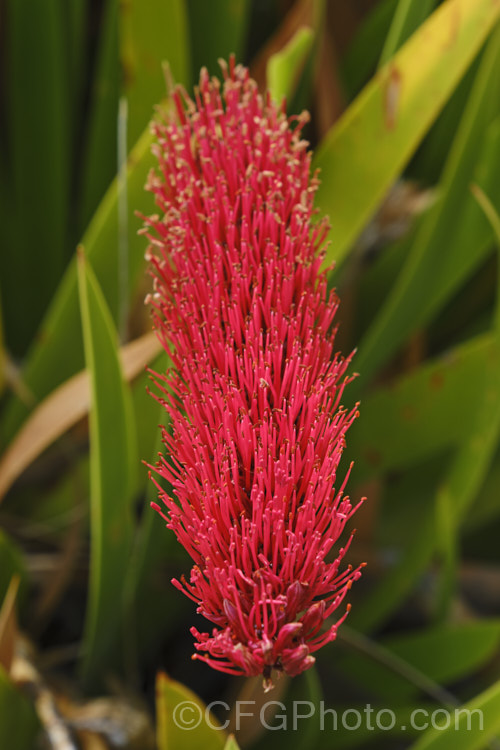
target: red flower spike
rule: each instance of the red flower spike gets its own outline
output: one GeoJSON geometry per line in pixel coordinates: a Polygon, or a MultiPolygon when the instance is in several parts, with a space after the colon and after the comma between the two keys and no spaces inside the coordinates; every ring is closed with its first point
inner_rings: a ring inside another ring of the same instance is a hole
{"type": "Polygon", "coordinates": [[[267,97],[263,100],[247,70],[231,61],[222,85],[203,69],[194,102],[179,88],[173,92],[177,118],[154,126],[158,167],[148,181],[161,214],[145,220],[155,287],[151,300],[155,329],[174,366],[166,375],[156,375],[160,401],[170,416],[172,432],[162,431],[166,451],[155,470],[173,486],[173,498],[160,489],[165,514],[155,505],[194,561],[189,580],[173,583],[198,605],[198,612],[215,625],[210,635],[193,629],[197,658],[228,674],[263,675],[269,688],[274,670],[296,676],[314,663],[313,653],[333,639],[346,613],[323,633],[323,625],[340,605],[361,568],[340,570],[346,548],[331,552],[355,510],[343,492],[347,476],[336,491],[337,470],[345,444],[345,435],[358,411],[340,408],[349,361],[334,353],[334,317],[339,303],[334,293],[328,295],[326,273],[320,270],[327,223],[311,223],[317,178],[310,178],[310,155],[299,133],[308,115],[290,119],[267,97]]]}

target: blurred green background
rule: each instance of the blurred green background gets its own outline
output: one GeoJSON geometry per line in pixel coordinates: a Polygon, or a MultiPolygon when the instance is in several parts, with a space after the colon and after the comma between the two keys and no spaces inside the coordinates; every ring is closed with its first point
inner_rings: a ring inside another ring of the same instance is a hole
{"type": "Polygon", "coordinates": [[[189,560],[148,504],[156,495],[142,460],[152,461],[160,448],[158,426],[165,418],[146,390],[145,366],[165,368],[143,301],[149,288],[139,216],[156,210],[143,185],[154,162],[148,125],[156,105],[166,106],[167,81],[174,80],[191,90],[203,65],[217,76],[219,59],[233,54],[278,101],[285,95],[289,114],[308,109],[312,116],[306,132],[321,179],[316,205],[332,220],[327,260],[337,262],[330,279],[341,295],[339,346],[345,354],[357,347],[354,367],[360,375],[344,394],[346,406],[360,400],[360,418],[350,432],[343,466],[355,460],[349,495],[369,498],[358,515],[352,562],[368,561],[363,578],[351,591],[352,612],[336,643],[320,651],[316,670],[278,686],[273,701],[307,700],[337,709],[388,708],[398,717],[394,729],[321,731],[315,719],[272,732],[250,718],[235,736],[241,748],[468,748],[499,747],[500,721],[500,316],[497,262],[500,234],[500,4],[491,0],[44,0],[0,0],[0,170],[0,748],[58,748],[57,733],[82,748],[236,748],[236,742],[203,723],[193,732],[176,731],[171,718],[175,705],[196,695],[203,701],[263,700],[259,683],[224,676],[191,659],[190,625],[205,626],[189,602],[170,585],[170,579],[189,570],[189,560]],[[403,731],[413,710],[464,706],[483,710],[484,729],[403,731]]]}

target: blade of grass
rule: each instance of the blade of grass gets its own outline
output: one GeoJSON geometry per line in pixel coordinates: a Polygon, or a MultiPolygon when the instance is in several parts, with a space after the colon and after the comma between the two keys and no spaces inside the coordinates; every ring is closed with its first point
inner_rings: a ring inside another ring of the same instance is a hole
{"type": "Polygon", "coordinates": [[[132,539],[131,490],[134,486],[137,464],[132,407],[129,393],[124,381],[118,355],[117,335],[97,281],[81,249],[78,258],[78,282],[86,360],[91,382],[92,403],[90,412],[91,548],[89,591],[83,644],[82,679],[87,686],[101,676],[113,653],[122,619],[125,570],[128,564],[132,539]]]}
{"type": "Polygon", "coordinates": [[[500,16],[500,8],[487,0],[446,0],[408,41],[395,56],[365,88],[322,142],[312,165],[322,170],[317,202],[321,212],[331,215],[334,226],[326,261],[342,262],[356,239],[442,108],[500,16]]]}

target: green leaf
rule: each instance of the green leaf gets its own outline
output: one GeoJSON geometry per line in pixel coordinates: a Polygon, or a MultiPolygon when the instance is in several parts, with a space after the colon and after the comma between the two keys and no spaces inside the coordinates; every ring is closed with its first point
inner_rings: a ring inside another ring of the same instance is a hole
{"type": "Polygon", "coordinates": [[[444,562],[444,569],[440,588],[438,592],[437,615],[443,617],[450,606],[456,582],[456,569],[458,562],[458,539],[461,523],[464,522],[467,511],[476,497],[488,471],[497,445],[500,431],[500,347],[497,343],[490,356],[488,377],[478,405],[474,423],[465,441],[457,452],[445,481],[439,489],[436,500],[437,537],[444,562]]]}
{"type": "MultiPolygon", "coordinates": [[[[403,743],[408,741],[411,737],[418,734],[418,730],[412,726],[412,718],[417,710],[417,720],[422,717],[421,710],[428,711],[429,718],[435,708],[435,704],[420,702],[416,705],[404,706],[391,708],[395,721],[394,726],[389,732],[387,728],[391,719],[388,715],[381,714],[377,723],[376,718],[376,710],[369,705],[341,705],[337,703],[332,707],[325,710],[335,712],[331,714],[327,713],[325,719],[325,736],[330,731],[335,732],[335,750],[346,750],[350,748],[357,750],[373,747],[392,747],[399,739],[402,748],[407,746],[403,743]],[[351,723],[347,729],[343,724],[342,719],[343,712],[352,711],[353,708],[359,711],[360,716],[367,715],[367,719],[354,731],[356,718],[351,715],[347,714],[346,724],[350,718],[351,723]]],[[[318,750],[331,750],[331,744],[323,743],[318,750]]]]}
{"type": "Polygon", "coordinates": [[[349,100],[353,97],[370,77],[375,72],[382,48],[390,28],[399,0],[382,0],[375,5],[358,26],[354,37],[344,57],[340,62],[340,72],[349,100]]]}
{"type": "Polygon", "coordinates": [[[12,750],[32,750],[35,745],[39,727],[38,719],[33,705],[12,683],[4,669],[0,665],[0,747],[12,750]]]}
{"type": "MultiPolygon", "coordinates": [[[[184,549],[178,542],[172,530],[165,528],[165,523],[158,513],[150,507],[151,502],[158,502],[158,488],[148,476],[148,468],[143,466],[139,473],[138,492],[143,499],[140,520],[138,524],[126,580],[125,609],[127,619],[126,634],[126,646],[130,664],[135,668],[153,653],[155,648],[178,626],[183,617],[190,616],[191,603],[169,584],[165,589],[165,568],[173,566],[189,566],[189,559],[184,549]]],[[[168,416],[164,408],[145,389],[151,385],[149,374],[146,372],[133,383],[133,398],[137,439],[141,459],[153,464],[157,461],[159,452],[164,450],[159,424],[168,425],[168,416]]],[[[169,360],[166,353],[162,352],[155,362],[151,363],[151,370],[160,373],[166,372],[169,360]]]]}
{"type": "MultiPolygon", "coordinates": [[[[466,199],[463,209],[454,219],[453,224],[450,228],[450,246],[454,249],[449,254],[440,284],[436,286],[435,293],[431,295],[431,289],[426,290],[425,304],[430,313],[452,296],[464,281],[469,278],[492,250],[492,228],[475,200],[466,199]]],[[[408,237],[385,249],[375,261],[364,271],[360,284],[357,331],[365,331],[385,302],[409,254],[415,232],[412,237],[408,237]]],[[[488,128],[473,178],[486,194],[496,197],[496,205],[500,210],[500,118],[497,117],[488,128]]],[[[420,221],[426,221],[425,215],[420,221]]]]}
{"type": "MultiPolygon", "coordinates": [[[[59,285],[26,360],[22,376],[24,381],[38,399],[42,398],[83,366],[82,347],[76,291],[76,263],[72,262],[59,285]],[[55,369],[54,362],[59,363],[55,369]]],[[[118,187],[116,179],[106,193],[84,235],[82,241],[112,313],[113,319],[117,322],[119,317],[118,226],[118,187]]],[[[136,211],[147,215],[151,213],[154,203],[150,194],[144,191],[144,185],[155,160],[151,153],[152,137],[148,127],[130,153],[127,166],[127,186],[128,204],[136,211]]],[[[132,216],[128,222],[128,269],[126,274],[131,289],[135,289],[138,277],[144,268],[143,256],[146,244],[144,238],[137,235],[142,220],[132,216]]],[[[2,428],[8,441],[20,426],[29,410],[18,398],[13,397],[4,413],[2,428]]],[[[169,35],[177,39],[183,39],[185,31],[181,22],[183,18],[173,15],[169,35]],[[179,21],[180,26],[173,25],[179,21]]]]}
{"type": "Polygon", "coordinates": [[[498,501],[498,488],[500,485],[500,452],[497,446],[497,451],[490,470],[486,476],[485,481],[478,494],[477,500],[474,505],[474,512],[467,517],[467,524],[462,524],[462,532],[463,536],[473,535],[477,534],[478,530],[485,528],[491,529],[493,524],[500,514],[500,507],[498,501]]]}
{"type": "MultiPolygon", "coordinates": [[[[306,690],[301,692],[301,699],[307,702],[314,707],[315,713],[319,712],[324,702],[324,697],[322,687],[316,667],[314,666],[304,673],[304,678],[306,685],[306,690]]],[[[316,746],[320,738],[321,730],[319,723],[313,720],[305,720],[301,722],[297,729],[297,742],[294,743],[296,750],[309,750],[309,748],[316,746]]]]}
{"type": "Polygon", "coordinates": [[[423,323],[444,299],[442,287],[446,288],[449,267],[455,263],[455,250],[452,236],[455,224],[455,218],[470,197],[468,189],[487,129],[497,105],[493,92],[498,90],[500,82],[500,28],[491,39],[483,59],[468,101],[467,106],[448,158],[440,189],[442,198],[429,212],[422,223],[409,257],[388,299],[363,340],[358,353],[356,364],[362,374],[360,380],[366,382],[381,366],[410,332],[423,323]]]}
{"type": "MultiPolygon", "coordinates": [[[[467,511],[484,480],[497,444],[500,421],[499,408],[500,365],[494,338],[490,335],[469,342],[439,361],[429,363],[391,388],[384,388],[366,399],[360,420],[349,444],[349,451],[363,463],[354,477],[376,475],[389,470],[417,467],[414,472],[407,472],[408,483],[398,488],[399,495],[405,499],[403,528],[398,537],[402,555],[370,593],[353,610],[351,617],[356,627],[369,630],[382,622],[402,600],[430,560],[437,543],[445,550],[444,538],[454,545],[467,511]],[[436,452],[438,462],[441,450],[455,446],[458,452],[435,487],[425,468],[421,468],[421,461],[436,452]],[[409,517],[409,508],[419,508],[416,517],[409,517]],[[436,522],[436,507],[440,509],[441,528],[436,522]],[[446,524],[443,528],[443,502],[446,502],[446,524]]],[[[450,555],[449,566],[453,566],[454,558],[450,555]]]]}
{"type": "MultiPolygon", "coordinates": [[[[30,352],[22,374],[23,380],[39,401],[61,383],[83,368],[82,343],[77,293],[76,261],[72,261],[60,284],[30,352]]],[[[118,188],[115,180],[104,198],[85,233],[82,242],[106,299],[115,323],[119,316],[118,245],[118,188]]],[[[148,129],[143,135],[129,156],[127,189],[130,204],[145,214],[151,213],[153,198],[143,189],[147,176],[155,161],[151,153],[152,137],[148,129]]],[[[137,235],[140,219],[130,220],[128,229],[129,261],[128,277],[133,287],[142,269],[145,273],[143,256],[146,244],[143,237],[137,235]]],[[[7,440],[11,438],[28,413],[27,407],[16,398],[11,401],[4,417],[3,429],[7,440]]]]}
{"type": "Polygon", "coordinates": [[[321,212],[329,214],[334,225],[327,261],[341,262],[440,111],[475,56],[500,15],[500,7],[489,0],[446,0],[396,55],[365,88],[326,137],[317,151],[313,166],[322,170],[317,202],[321,212]]]}
{"type": "Polygon", "coordinates": [[[97,52],[95,73],[91,88],[88,121],[84,142],[84,157],[82,161],[82,171],[79,201],[79,231],[83,231],[92,217],[116,172],[117,154],[117,126],[120,74],[118,55],[119,48],[118,25],[118,0],[107,0],[103,5],[97,52]]]}
{"type": "Polygon", "coordinates": [[[349,454],[356,458],[354,479],[376,476],[392,470],[406,470],[408,482],[398,487],[398,495],[405,498],[403,526],[397,537],[400,543],[401,556],[369,594],[352,610],[351,621],[358,629],[369,630],[380,624],[398,605],[408,593],[417,577],[429,562],[438,542],[443,549],[443,535],[438,532],[435,509],[447,499],[449,524],[447,540],[454,540],[467,511],[483,481],[497,443],[498,429],[496,410],[499,376],[495,340],[491,334],[474,339],[437,360],[426,364],[393,386],[381,388],[363,402],[362,415],[353,429],[349,444],[349,454]],[[447,473],[435,483],[421,465],[423,460],[437,454],[437,461],[445,448],[454,448],[458,452],[449,466],[444,465],[447,473]],[[416,517],[409,516],[409,508],[419,508],[416,517]],[[412,465],[416,467],[415,472],[407,472],[412,465]]]}
{"type": "Polygon", "coordinates": [[[193,83],[197,84],[200,70],[205,65],[211,74],[217,74],[219,57],[228,60],[230,54],[234,54],[237,62],[241,62],[243,58],[248,23],[251,6],[250,0],[212,0],[208,2],[204,0],[187,0],[191,42],[193,83]]]}
{"type": "Polygon", "coordinates": [[[157,732],[158,750],[182,750],[188,746],[191,750],[222,750],[226,742],[226,735],[213,715],[209,713],[206,706],[196,694],[188,688],[180,683],[170,679],[164,672],[157,675],[156,692],[157,732]]]}
{"type": "Polygon", "coordinates": [[[439,182],[450,148],[457,131],[484,52],[484,47],[471,64],[442,110],[429,132],[420,145],[417,153],[408,170],[412,177],[420,184],[435,185],[439,182]]]}
{"type": "MultiPolygon", "coordinates": [[[[154,623],[150,623],[144,616],[156,577],[155,573],[167,563],[172,564],[179,555],[183,556],[184,550],[178,543],[172,530],[165,528],[165,523],[156,511],[151,508],[151,502],[158,502],[158,489],[144,468],[141,478],[143,487],[146,482],[144,503],[128,567],[125,585],[125,600],[124,613],[126,625],[126,644],[129,661],[137,662],[137,656],[144,652],[152,638],[149,626],[154,625],[154,632],[161,628],[164,637],[183,615],[184,609],[177,599],[177,591],[171,586],[161,594],[168,606],[162,608],[155,606],[154,623]],[[168,602],[170,596],[176,599],[175,608],[169,607],[168,602]],[[147,643],[141,637],[146,630],[148,634],[147,643]]],[[[155,439],[155,449],[144,451],[142,458],[154,464],[157,460],[159,452],[163,449],[162,434],[157,424],[166,422],[167,415],[163,406],[159,411],[157,402],[146,392],[146,396],[154,407],[154,418],[149,421],[149,432],[155,439]]],[[[144,444],[138,440],[142,453],[144,444]]],[[[139,390],[139,383],[133,391],[139,390]]],[[[144,445],[150,445],[151,438],[144,445]]]]}
{"type": "Polygon", "coordinates": [[[314,31],[308,27],[300,27],[292,38],[281,50],[270,57],[267,66],[267,86],[274,101],[281,102],[283,98],[289,99],[293,92],[300,74],[313,43],[314,31]]]}
{"type": "Polygon", "coordinates": [[[350,626],[364,632],[369,632],[380,626],[405,598],[409,593],[418,577],[430,562],[436,543],[436,526],[432,487],[430,489],[428,475],[419,476],[409,472],[400,490],[405,502],[406,520],[404,531],[397,540],[397,556],[393,563],[370,591],[353,608],[349,618],[350,626]]]}
{"type": "Polygon", "coordinates": [[[72,106],[72,128],[77,128],[78,119],[81,115],[83,94],[82,88],[84,80],[86,57],[86,21],[87,5],[85,0],[72,0],[71,4],[63,2],[63,10],[68,31],[66,42],[67,46],[66,51],[69,60],[73,99],[72,106]]]}
{"type": "MultiPolygon", "coordinates": [[[[473,426],[457,455],[446,483],[440,490],[437,499],[438,536],[444,561],[441,584],[438,594],[437,611],[439,616],[444,616],[451,604],[455,586],[456,572],[458,561],[458,535],[462,519],[484,482],[497,447],[500,433],[500,272],[497,287],[497,300],[494,323],[495,324],[494,345],[490,360],[494,364],[489,369],[485,387],[481,396],[473,426]]],[[[496,236],[500,259],[500,218],[489,198],[476,186],[472,186],[475,196],[489,220],[496,236]]]]}
{"type": "MultiPolygon", "coordinates": [[[[382,639],[379,644],[403,662],[409,665],[440,685],[459,680],[481,667],[494,656],[500,644],[500,620],[485,620],[458,624],[448,624],[382,639]]],[[[420,688],[401,673],[397,674],[386,665],[361,653],[350,652],[338,658],[344,671],[370,691],[387,701],[408,702],[420,688]]]]}
{"type": "Polygon", "coordinates": [[[3,247],[10,247],[10,251],[0,253],[0,274],[4,311],[5,335],[9,350],[18,355],[24,354],[56,287],[67,261],[68,215],[70,188],[69,135],[69,86],[65,48],[65,30],[59,0],[7,0],[2,20],[8,19],[8,26],[4,30],[4,63],[9,75],[5,79],[3,114],[9,166],[11,171],[8,201],[13,224],[12,237],[6,238],[2,222],[0,240],[3,247]],[[30,300],[23,307],[23,313],[19,314],[20,283],[24,300],[30,300]]]}
{"type": "Polygon", "coordinates": [[[383,639],[382,643],[400,658],[416,667],[437,682],[442,684],[457,680],[475,670],[493,657],[500,643],[500,621],[491,619],[471,622],[445,624],[409,634],[404,634],[383,639]]]}
{"type": "Polygon", "coordinates": [[[224,750],[240,750],[239,746],[233,734],[229,735],[226,743],[224,747],[224,750]]]}
{"type": "MultiPolygon", "coordinates": [[[[471,186],[471,191],[485,214],[494,232],[494,233],[499,251],[500,251],[500,217],[491,200],[479,186],[475,184],[471,186]]],[[[497,330],[500,330],[500,300],[497,300],[497,313],[496,326],[497,330]]]]}
{"type": "Polygon", "coordinates": [[[90,413],[91,549],[89,590],[84,639],[84,655],[81,671],[83,680],[88,684],[101,674],[112,654],[111,647],[115,645],[123,613],[123,583],[131,549],[132,523],[130,502],[138,461],[134,438],[133,414],[129,391],[123,379],[119,358],[117,335],[97,281],[81,250],[78,259],[78,280],[86,363],[90,374],[92,402],[90,413]]]}
{"type": "Polygon", "coordinates": [[[380,61],[380,67],[383,67],[394,55],[401,46],[421,24],[427,17],[435,5],[435,0],[399,0],[390,29],[385,42],[380,61]]]}
{"type": "Polygon", "coordinates": [[[121,57],[123,72],[123,92],[128,102],[128,116],[127,127],[129,143],[134,143],[146,127],[153,116],[154,106],[166,96],[166,86],[162,65],[167,61],[174,80],[186,86],[190,83],[190,63],[188,30],[186,14],[186,4],[180,0],[131,0],[120,5],[121,57]]]}
{"type": "MultiPolygon", "coordinates": [[[[171,530],[165,529],[165,524],[160,517],[150,506],[151,502],[157,502],[158,494],[158,489],[151,479],[144,477],[147,482],[146,489],[146,500],[141,519],[141,524],[135,542],[134,553],[130,562],[127,587],[127,597],[131,605],[152,572],[152,569],[160,557],[164,557],[170,546],[169,542],[175,542],[175,536],[171,530]]],[[[159,453],[163,447],[160,430],[155,426],[154,432],[157,437],[154,456],[146,456],[144,460],[156,461],[159,453]]]]}
{"type": "MultiPolygon", "coordinates": [[[[155,389],[152,384],[150,371],[164,374],[171,365],[169,358],[165,351],[161,350],[160,354],[148,365],[148,369],[143,372],[133,383],[132,393],[138,446],[140,447],[141,459],[149,462],[156,461],[159,452],[163,447],[161,441],[161,431],[159,425],[164,425],[168,423],[168,415],[164,407],[159,405],[155,398],[151,395],[150,389],[155,389]]],[[[140,485],[143,489],[147,476],[147,470],[145,466],[141,474],[140,485]]]]}
{"type": "Polygon", "coordinates": [[[458,446],[467,436],[475,420],[478,401],[483,393],[490,371],[494,377],[493,338],[490,334],[475,338],[437,358],[426,363],[410,374],[403,376],[394,384],[381,387],[363,399],[360,417],[350,431],[348,445],[349,454],[355,461],[355,471],[358,478],[376,476],[390,470],[407,468],[450,446],[458,446]]]}
{"type": "Polygon", "coordinates": [[[436,729],[430,728],[411,746],[411,750],[478,750],[487,746],[488,742],[500,731],[500,682],[497,682],[488,689],[451,714],[448,727],[436,729]]]}
{"type": "MultiPolygon", "coordinates": [[[[247,721],[257,725],[252,736],[252,743],[261,750],[271,750],[275,748],[287,748],[292,747],[296,750],[307,750],[318,747],[322,735],[319,716],[324,702],[322,689],[317,670],[314,667],[291,679],[281,676],[269,696],[271,703],[266,703],[267,695],[261,693],[262,699],[258,696],[258,705],[248,709],[254,716],[247,721]],[[260,712],[263,722],[258,721],[260,712]]],[[[244,734],[246,740],[245,724],[242,728],[242,742],[244,734]]]]}

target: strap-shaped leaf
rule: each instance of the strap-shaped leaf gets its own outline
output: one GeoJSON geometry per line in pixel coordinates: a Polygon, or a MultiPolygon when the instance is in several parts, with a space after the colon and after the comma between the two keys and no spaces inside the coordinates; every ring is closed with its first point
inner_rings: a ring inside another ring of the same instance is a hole
{"type": "Polygon", "coordinates": [[[490,688],[479,695],[455,712],[452,711],[446,728],[430,728],[411,746],[411,750],[479,750],[486,747],[488,742],[500,731],[500,682],[497,682],[490,688]]]}
{"type": "Polygon", "coordinates": [[[82,676],[85,682],[93,681],[102,671],[113,655],[112,646],[116,646],[123,610],[123,591],[125,575],[131,549],[132,525],[130,502],[138,460],[134,442],[135,434],[131,397],[124,380],[119,358],[117,334],[96,279],[81,250],[78,259],[78,279],[86,364],[90,375],[91,391],[90,426],[90,471],[91,549],[89,590],[83,648],[82,676]]]}
{"type": "Polygon", "coordinates": [[[157,742],[159,750],[183,750],[188,747],[192,750],[221,750],[225,747],[227,735],[199,697],[187,687],[176,681],[171,679],[164,673],[159,673],[157,677],[156,690],[157,734],[157,742]]]}
{"type": "Polygon", "coordinates": [[[327,259],[340,263],[443,107],[500,15],[500,7],[489,0],[446,0],[406,43],[396,55],[365,88],[322,142],[314,160],[314,166],[321,168],[321,181],[317,201],[322,212],[329,214],[333,227],[327,259]]]}

